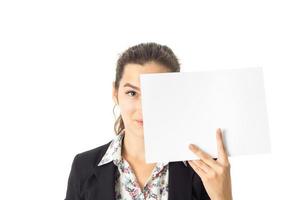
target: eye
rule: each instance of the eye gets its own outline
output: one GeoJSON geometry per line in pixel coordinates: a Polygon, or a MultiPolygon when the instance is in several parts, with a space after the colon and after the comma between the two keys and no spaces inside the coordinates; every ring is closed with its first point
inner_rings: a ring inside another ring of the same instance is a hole
{"type": "Polygon", "coordinates": [[[132,91],[127,91],[126,94],[131,94],[129,93],[134,94],[129,96],[133,96],[137,93],[135,91],[131,90],[132,91]]]}

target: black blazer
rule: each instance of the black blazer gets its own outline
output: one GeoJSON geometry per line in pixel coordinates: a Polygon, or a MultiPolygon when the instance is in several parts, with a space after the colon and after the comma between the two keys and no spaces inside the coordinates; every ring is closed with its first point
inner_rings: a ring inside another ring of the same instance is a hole
{"type": "MultiPolygon", "coordinates": [[[[115,176],[115,172],[118,168],[111,162],[101,166],[97,166],[104,155],[111,141],[108,143],[96,148],[77,154],[74,158],[69,176],[65,200],[114,200],[115,196],[114,191],[115,187],[114,182],[115,176]]],[[[169,162],[169,189],[168,200],[210,200],[208,195],[199,176],[198,176],[187,162],[187,167],[181,162],[169,162]]]]}

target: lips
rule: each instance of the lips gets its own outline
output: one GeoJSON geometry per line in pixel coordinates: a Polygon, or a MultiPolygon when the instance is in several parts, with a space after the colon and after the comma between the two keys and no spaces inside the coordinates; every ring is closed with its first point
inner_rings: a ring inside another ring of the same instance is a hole
{"type": "Polygon", "coordinates": [[[143,125],[143,120],[136,120],[138,124],[143,125]]]}

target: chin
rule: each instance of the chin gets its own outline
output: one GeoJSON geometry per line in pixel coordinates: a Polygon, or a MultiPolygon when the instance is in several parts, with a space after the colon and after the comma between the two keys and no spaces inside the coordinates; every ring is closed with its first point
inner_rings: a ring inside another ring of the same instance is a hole
{"type": "Polygon", "coordinates": [[[137,124],[133,124],[133,126],[129,126],[131,127],[127,129],[128,131],[129,132],[136,136],[140,137],[144,137],[144,134],[143,127],[137,126],[135,125],[137,124]]]}
{"type": "Polygon", "coordinates": [[[144,135],[143,128],[135,128],[135,134],[140,137],[144,137],[144,135]]]}

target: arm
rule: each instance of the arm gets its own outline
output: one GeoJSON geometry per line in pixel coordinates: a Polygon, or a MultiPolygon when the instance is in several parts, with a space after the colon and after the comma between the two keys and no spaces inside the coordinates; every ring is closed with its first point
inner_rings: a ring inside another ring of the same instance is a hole
{"type": "Polygon", "coordinates": [[[80,195],[80,183],[78,167],[77,163],[78,157],[78,153],[74,158],[72,164],[71,170],[69,175],[67,188],[65,200],[81,200],[80,195]]]}

